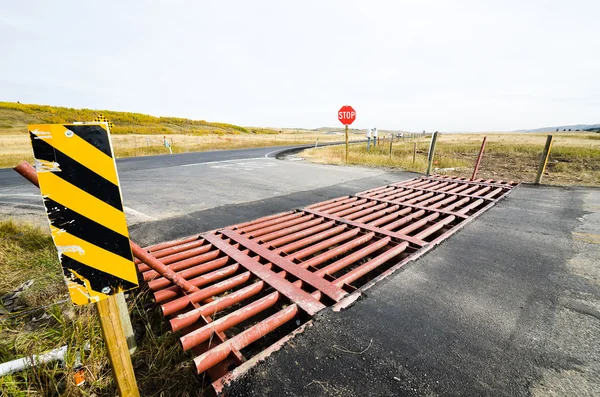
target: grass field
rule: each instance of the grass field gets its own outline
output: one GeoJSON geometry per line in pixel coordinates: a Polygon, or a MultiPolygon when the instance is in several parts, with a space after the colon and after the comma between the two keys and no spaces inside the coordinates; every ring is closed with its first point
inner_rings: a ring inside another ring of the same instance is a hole
{"type": "MultiPolygon", "coordinates": [[[[486,148],[478,176],[480,177],[528,182],[534,182],[541,154],[546,140],[546,134],[517,133],[488,133],[486,148]]],[[[550,184],[570,184],[600,186],[600,133],[557,133],[543,182],[550,184]]],[[[392,154],[390,158],[389,140],[382,141],[380,145],[367,151],[366,145],[351,145],[349,154],[348,164],[400,169],[421,172],[427,169],[427,153],[430,141],[428,137],[417,141],[407,140],[393,141],[392,146],[392,154]],[[414,142],[418,145],[415,160],[413,163],[414,142]]],[[[484,134],[441,134],[438,140],[434,161],[436,172],[445,174],[470,177],[484,134]]],[[[331,164],[344,164],[344,147],[327,147],[307,150],[303,152],[303,156],[315,162],[331,164]]]]}
{"type": "MultiPolygon", "coordinates": [[[[116,157],[126,157],[165,154],[170,152],[164,145],[164,136],[172,146],[173,153],[205,151],[315,143],[318,138],[320,143],[343,140],[343,135],[329,134],[325,131],[287,128],[281,129],[236,126],[232,124],[211,122],[172,117],[157,117],[136,113],[67,108],[38,105],[29,105],[7,102],[0,102],[0,167],[12,167],[22,160],[33,161],[31,146],[29,139],[27,125],[41,123],[67,123],[77,121],[91,121],[99,114],[105,115],[114,125],[111,132],[116,157]]],[[[359,139],[358,131],[352,131],[351,139],[359,139]]]]}
{"type": "MultiPolygon", "coordinates": [[[[256,147],[281,146],[299,144],[315,144],[318,138],[320,143],[342,141],[344,136],[320,133],[280,133],[259,135],[249,134],[205,135],[186,135],[174,134],[165,136],[174,153],[195,152],[213,150],[227,150],[256,147]]],[[[164,145],[164,137],[159,135],[142,135],[133,134],[129,135],[112,135],[113,147],[117,158],[164,154],[169,154],[169,150],[164,145]]],[[[27,134],[0,136],[0,167],[12,167],[22,160],[33,162],[31,143],[27,134]]],[[[357,135],[352,135],[351,139],[362,139],[357,135]]]]}
{"type": "MultiPolygon", "coordinates": [[[[0,297],[13,291],[16,287],[29,280],[33,280],[33,285],[17,298],[17,307],[8,314],[0,310],[0,363],[69,345],[64,366],[57,362],[39,365],[31,369],[0,377],[0,396],[22,397],[43,396],[112,396],[117,395],[94,306],[73,307],[67,299],[67,292],[61,274],[57,253],[49,233],[33,227],[4,220],[0,225],[0,271],[3,276],[0,280],[0,297]],[[83,386],[76,386],[73,377],[76,369],[83,368],[86,381],[83,386]]],[[[151,303],[146,290],[133,292],[129,299],[129,308],[138,342],[138,349],[132,358],[136,375],[142,396],[196,396],[206,386],[187,364],[189,360],[178,344],[176,336],[167,330],[168,326],[156,307],[151,303]]]]}

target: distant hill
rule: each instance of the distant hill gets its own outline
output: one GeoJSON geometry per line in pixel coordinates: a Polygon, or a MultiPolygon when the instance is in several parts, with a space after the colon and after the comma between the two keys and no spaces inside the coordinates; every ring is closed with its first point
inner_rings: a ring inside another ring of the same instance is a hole
{"type": "Polygon", "coordinates": [[[562,132],[563,130],[572,132],[577,130],[582,131],[600,130],[600,124],[584,125],[586,124],[580,124],[576,125],[568,125],[562,126],[546,127],[535,129],[528,129],[518,130],[514,132],[554,132],[558,130],[562,132]]]}
{"type": "Polygon", "coordinates": [[[43,123],[67,123],[79,121],[93,121],[100,113],[105,116],[115,125],[110,131],[115,134],[191,134],[195,135],[214,134],[240,134],[244,133],[267,134],[277,134],[278,130],[267,128],[244,127],[231,124],[172,117],[157,117],[144,114],[104,110],[78,109],[30,104],[23,104],[12,102],[0,102],[0,135],[26,133],[28,124],[43,123]]]}

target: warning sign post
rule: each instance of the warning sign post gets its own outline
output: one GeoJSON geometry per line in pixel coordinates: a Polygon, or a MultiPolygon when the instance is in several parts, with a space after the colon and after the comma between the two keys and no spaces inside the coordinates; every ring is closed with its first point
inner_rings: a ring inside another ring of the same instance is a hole
{"type": "MultiPolygon", "coordinates": [[[[114,156],[109,134],[109,123],[105,120],[97,122],[74,124],[50,124],[30,125],[29,130],[35,161],[36,175],[48,217],[53,240],[56,246],[71,299],[77,305],[96,303],[97,310],[114,376],[121,396],[139,396],[127,343],[120,316],[116,294],[138,287],[137,271],[133,259],[114,156]]],[[[35,184],[34,178],[27,178],[35,184]]]]}
{"type": "Polygon", "coordinates": [[[338,112],[338,119],[341,123],[345,125],[345,162],[348,163],[348,126],[354,122],[356,118],[356,112],[352,106],[346,105],[342,106],[338,112]]]}

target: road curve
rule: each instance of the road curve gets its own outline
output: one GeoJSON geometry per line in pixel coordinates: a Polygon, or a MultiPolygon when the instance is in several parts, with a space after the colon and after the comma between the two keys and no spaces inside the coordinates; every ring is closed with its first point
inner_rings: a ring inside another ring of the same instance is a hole
{"type": "MultiPolygon", "coordinates": [[[[119,173],[138,170],[145,170],[170,167],[191,164],[199,164],[219,161],[236,160],[264,157],[266,156],[273,157],[278,153],[290,150],[304,148],[314,146],[311,144],[306,145],[282,146],[242,149],[195,152],[167,155],[161,155],[134,157],[117,159],[116,162],[119,173]]],[[[27,181],[10,168],[0,169],[0,187],[27,185],[27,181]]]]}

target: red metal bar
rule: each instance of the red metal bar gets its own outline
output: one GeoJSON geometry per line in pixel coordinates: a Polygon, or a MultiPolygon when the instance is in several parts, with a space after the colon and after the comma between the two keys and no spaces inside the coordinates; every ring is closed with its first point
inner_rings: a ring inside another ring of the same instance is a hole
{"type": "MultiPolygon", "coordinates": [[[[389,186],[383,186],[378,188],[372,189],[358,193],[366,197],[373,196],[371,195],[376,194],[391,190],[393,190],[393,187],[389,186]]],[[[310,206],[306,208],[311,208],[310,206]]]]}
{"type": "MultiPolygon", "coordinates": [[[[317,244],[312,245],[302,250],[295,252],[285,257],[291,260],[294,259],[301,259],[305,257],[332,246],[342,242],[360,233],[360,229],[356,228],[343,233],[317,244]]],[[[343,227],[346,228],[345,224],[343,227]]]]}
{"type": "Polygon", "coordinates": [[[255,223],[239,228],[234,228],[242,233],[249,233],[253,231],[273,225],[288,221],[295,218],[302,216],[301,213],[294,212],[287,215],[268,220],[264,222],[253,224],[255,223]]]}
{"type": "MultiPolygon", "coordinates": [[[[504,183],[486,182],[480,181],[482,180],[469,181],[465,179],[454,179],[454,181],[458,181],[464,184],[472,184],[484,186],[501,187],[510,189],[514,184],[514,182],[510,181],[504,183]]],[[[438,176],[428,176],[430,177],[423,176],[422,179],[427,179],[435,181],[441,181],[449,179],[447,178],[442,178],[438,176]]]]}
{"type": "Polygon", "coordinates": [[[35,186],[39,187],[39,182],[36,169],[27,162],[23,161],[13,168],[13,169],[29,181],[35,186]]]}
{"type": "MultiPolygon", "coordinates": [[[[196,290],[191,292],[199,292],[198,287],[203,286],[232,275],[236,273],[239,268],[239,264],[236,263],[202,275],[187,281],[189,284],[194,286],[196,290]]],[[[154,299],[156,303],[164,302],[164,301],[175,298],[180,295],[180,289],[177,285],[159,290],[154,293],[154,299]]]]}
{"type": "MultiPolygon", "coordinates": [[[[315,267],[330,259],[340,255],[348,252],[355,248],[360,246],[368,242],[374,238],[375,234],[371,232],[358,237],[342,245],[335,248],[330,249],[314,257],[309,260],[302,262],[301,264],[302,268],[315,267]]],[[[388,239],[389,242],[389,236],[388,239]]],[[[323,275],[319,274],[321,276],[323,275]]]]}
{"type": "Polygon", "coordinates": [[[327,274],[331,275],[348,266],[366,257],[376,251],[388,245],[392,238],[386,237],[367,246],[319,270],[314,273],[320,276],[327,274]]]}
{"type": "Polygon", "coordinates": [[[245,283],[249,280],[252,274],[249,272],[245,272],[238,275],[200,290],[199,291],[173,300],[160,306],[164,316],[166,316],[182,310],[191,303],[197,303],[202,301],[245,283]]]}
{"type": "MultiPolygon", "coordinates": [[[[450,200],[445,200],[436,204],[439,208],[440,209],[448,211],[453,211],[455,208],[460,206],[471,201],[471,199],[466,197],[458,200],[454,199],[450,200]]],[[[460,213],[457,210],[456,213],[460,213]]]]}
{"type": "Polygon", "coordinates": [[[257,239],[258,240],[265,243],[288,235],[291,233],[296,233],[320,224],[325,220],[319,218],[317,219],[313,219],[307,222],[293,226],[264,235],[257,239]]]}
{"type": "Polygon", "coordinates": [[[384,229],[389,230],[393,230],[405,224],[414,219],[418,218],[422,216],[426,213],[423,209],[418,211],[410,214],[398,220],[388,224],[384,226],[381,227],[384,229]]]}
{"type": "Polygon", "coordinates": [[[326,210],[332,208],[339,207],[339,206],[358,201],[359,199],[358,197],[350,196],[344,196],[346,197],[342,199],[337,201],[334,201],[329,204],[325,205],[321,205],[314,207],[311,206],[311,210],[312,209],[320,211],[326,210]]]}
{"type": "MultiPolygon", "coordinates": [[[[344,219],[354,220],[369,214],[374,213],[382,209],[386,208],[387,204],[386,203],[382,203],[367,208],[363,210],[350,214],[344,215],[344,219]]],[[[398,206],[396,209],[399,208],[398,206]]],[[[373,203],[376,204],[376,202],[373,203]]]]}
{"type": "Polygon", "coordinates": [[[295,303],[282,310],[229,339],[194,359],[198,375],[199,374],[214,366],[225,359],[233,349],[241,350],[252,343],[294,318],[298,312],[298,307],[295,303]]]}
{"type": "MultiPolygon", "coordinates": [[[[397,211],[393,212],[390,214],[377,219],[367,223],[370,225],[373,226],[378,226],[378,227],[385,224],[406,214],[407,214],[414,210],[411,208],[404,208],[404,209],[397,211]]],[[[388,230],[392,230],[390,229],[385,229],[388,230]]]]}
{"type": "Polygon", "coordinates": [[[216,313],[226,308],[238,303],[255,295],[262,291],[265,285],[264,281],[259,281],[225,296],[218,298],[207,304],[195,309],[179,315],[170,320],[171,327],[174,332],[193,324],[203,316],[212,316],[216,313]]]}
{"type": "Polygon", "coordinates": [[[171,241],[158,244],[145,247],[143,249],[151,253],[157,251],[167,248],[178,246],[186,243],[195,241],[199,239],[201,237],[198,235],[193,235],[195,236],[191,236],[178,240],[171,241]]]}
{"type": "MultiPolygon", "coordinates": [[[[178,275],[187,280],[191,278],[225,266],[230,259],[229,257],[224,257],[214,260],[210,261],[194,267],[186,269],[177,273],[178,275]]],[[[152,291],[156,291],[163,288],[167,288],[171,283],[169,280],[163,277],[161,277],[148,282],[148,286],[152,291]]]]}
{"type": "Polygon", "coordinates": [[[377,257],[336,279],[334,284],[341,286],[344,284],[350,284],[360,278],[367,274],[376,268],[387,262],[403,252],[409,245],[405,242],[381,254],[377,257]]]}
{"type": "MultiPolygon", "coordinates": [[[[383,209],[361,217],[355,220],[355,222],[362,223],[369,223],[369,222],[387,214],[398,210],[401,207],[398,205],[391,205],[387,203],[383,203],[379,205],[382,205],[386,207],[383,209]]],[[[345,219],[353,220],[346,217],[345,219]]],[[[376,224],[371,226],[377,226],[376,224]]]]}
{"type": "MultiPolygon", "coordinates": [[[[238,251],[216,235],[207,234],[205,237],[209,242],[216,246],[233,259],[244,267],[287,297],[310,315],[313,315],[325,307],[322,303],[315,299],[310,294],[295,286],[280,277],[275,273],[246,255],[238,251]]],[[[248,239],[231,230],[221,230],[224,236],[234,239],[230,236],[234,236],[239,240],[234,240],[256,253],[256,246],[270,253],[271,252],[248,239]]],[[[295,275],[290,270],[306,270],[297,268],[295,265],[285,267],[271,261],[275,265],[295,275]]],[[[270,257],[265,259],[270,261],[270,257]]]]}
{"type": "Polygon", "coordinates": [[[448,215],[453,215],[459,217],[466,218],[467,216],[462,214],[450,212],[451,211],[446,211],[438,209],[416,205],[411,204],[399,203],[391,200],[381,199],[373,199],[375,200],[392,204],[397,204],[401,206],[409,207],[417,209],[429,211],[433,211],[448,215]]]}
{"type": "MultiPolygon", "coordinates": [[[[292,242],[288,244],[273,250],[273,252],[278,253],[290,253],[303,247],[316,243],[321,240],[334,235],[338,234],[348,227],[344,225],[341,225],[317,234],[311,235],[298,241],[292,242]]],[[[270,244],[273,245],[273,242],[270,244]]]]}
{"type": "Polygon", "coordinates": [[[426,244],[423,240],[417,239],[410,236],[404,235],[400,233],[394,232],[380,228],[360,223],[353,221],[346,220],[329,214],[324,214],[314,210],[304,209],[303,212],[308,212],[337,221],[341,223],[345,223],[355,227],[363,229],[388,236],[393,237],[404,240],[419,246],[422,246],[426,244]]]}
{"type": "Polygon", "coordinates": [[[405,233],[410,233],[424,226],[429,222],[438,218],[441,215],[438,213],[432,213],[426,217],[405,227],[398,232],[405,233]]]}
{"type": "Polygon", "coordinates": [[[269,241],[269,245],[272,247],[278,247],[285,244],[298,240],[305,237],[314,235],[316,233],[326,230],[330,229],[335,223],[332,221],[328,222],[322,223],[316,226],[293,233],[286,236],[283,236],[274,240],[269,241]]]}
{"type": "Polygon", "coordinates": [[[198,291],[198,288],[187,281],[178,275],[173,271],[153,257],[132,241],[130,239],[130,242],[133,254],[143,262],[159,273],[184,292],[189,294],[198,291]]]}
{"type": "Polygon", "coordinates": [[[363,204],[357,205],[350,208],[332,213],[333,214],[340,217],[344,217],[348,219],[350,215],[351,217],[354,213],[361,212],[360,210],[367,208],[367,209],[371,207],[376,206],[377,202],[371,201],[363,204]]]}
{"type": "Polygon", "coordinates": [[[188,350],[209,339],[212,334],[216,332],[222,332],[250,318],[272,306],[278,301],[280,296],[279,292],[275,291],[225,316],[215,320],[206,325],[183,336],[180,339],[181,344],[184,351],[188,350]]]}
{"type": "Polygon", "coordinates": [[[358,200],[352,202],[335,207],[330,208],[320,211],[324,213],[331,214],[342,211],[346,209],[355,207],[356,206],[361,205],[367,202],[367,199],[356,199],[358,200]]]}
{"type": "MultiPolygon", "coordinates": [[[[214,259],[218,257],[222,252],[215,250],[210,252],[203,254],[174,263],[166,267],[173,272],[177,272],[191,267],[214,259]]],[[[161,275],[159,271],[150,270],[143,273],[143,277],[145,281],[149,281],[158,277],[161,275]]]]}
{"type": "Polygon", "coordinates": [[[274,219],[283,217],[293,213],[293,211],[288,211],[290,212],[286,212],[267,216],[250,221],[230,226],[229,228],[240,229],[244,228],[244,227],[261,223],[274,219]]]}
{"type": "MultiPolygon", "coordinates": [[[[159,250],[149,250],[145,247],[144,249],[152,254],[155,258],[160,259],[164,264],[164,262],[161,258],[174,254],[181,253],[181,252],[189,250],[193,248],[198,248],[204,244],[204,239],[195,239],[195,240],[187,243],[176,245],[159,250]]],[[[136,265],[142,262],[138,260],[140,259],[136,259],[136,265]]],[[[144,269],[139,271],[145,271],[144,269]]]]}
{"type": "Polygon", "coordinates": [[[442,193],[446,193],[451,194],[454,196],[463,197],[480,198],[484,198],[486,197],[465,193],[461,191],[464,190],[469,186],[453,186],[456,184],[452,184],[447,186],[446,186],[441,189],[437,190],[431,189],[424,189],[414,188],[417,189],[422,190],[425,192],[442,193]],[[448,188],[447,191],[443,189],[448,188]]]}
{"type": "MultiPolygon", "coordinates": [[[[303,268],[296,265],[288,259],[273,253],[264,247],[261,246],[232,230],[223,230],[222,234],[227,237],[249,249],[267,260],[274,265],[287,272],[310,285],[337,302],[348,293],[333,285],[322,278],[317,276],[303,268]]],[[[292,291],[292,297],[283,291],[279,290],[293,302],[298,304],[302,309],[303,299],[299,297],[292,291]]],[[[215,240],[220,240],[219,245],[223,241],[215,237],[215,240]]],[[[277,289],[274,284],[270,282],[273,287],[277,289]]],[[[303,294],[307,294],[304,291],[300,290],[303,294]]],[[[247,267],[249,271],[254,271],[247,267]]]]}
{"type": "Polygon", "coordinates": [[[253,238],[257,238],[263,236],[268,235],[273,232],[277,231],[300,224],[302,224],[315,218],[313,216],[301,216],[294,219],[284,222],[280,222],[274,225],[269,226],[264,228],[257,229],[253,231],[243,233],[246,235],[253,238]]]}
{"type": "Polygon", "coordinates": [[[308,206],[305,208],[317,208],[327,204],[333,203],[335,202],[349,198],[349,196],[343,196],[341,197],[340,197],[317,203],[308,206]]]}
{"type": "MultiPolygon", "coordinates": [[[[174,264],[181,261],[204,254],[209,257],[216,254],[218,255],[218,251],[214,251],[207,254],[205,254],[213,248],[210,244],[208,244],[203,246],[178,253],[166,256],[160,259],[160,262],[166,265],[170,265],[172,266],[167,266],[172,270],[176,271],[181,268],[170,264],[174,264]]],[[[151,270],[149,266],[145,264],[139,264],[138,268],[140,272],[145,272],[151,270]]]]}
{"type": "Polygon", "coordinates": [[[425,238],[439,230],[449,223],[450,223],[456,219],[454,216],[447,216],[433,225],[429,227],[421,232],[418,233],[419,238],[425,238]]]}

